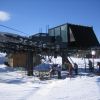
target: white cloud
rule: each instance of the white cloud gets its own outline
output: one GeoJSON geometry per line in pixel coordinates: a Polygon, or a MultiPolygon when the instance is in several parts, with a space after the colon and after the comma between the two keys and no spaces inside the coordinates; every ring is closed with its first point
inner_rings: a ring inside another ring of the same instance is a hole
{"type": "Polygon", "coordinates": [[[10,14],[4,11],[0,11],[0,21],[6,21],[10,20],[10,14]]]}

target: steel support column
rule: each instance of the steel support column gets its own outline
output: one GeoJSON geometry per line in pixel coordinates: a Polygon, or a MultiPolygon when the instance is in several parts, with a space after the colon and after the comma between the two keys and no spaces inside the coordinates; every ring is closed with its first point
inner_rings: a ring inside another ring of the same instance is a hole
{"type": "Polygon", "coordinates": [[[33,76],[33,52],[32,51],[28,51],[27,60],[27,75],[29,76],[33,76]]]}

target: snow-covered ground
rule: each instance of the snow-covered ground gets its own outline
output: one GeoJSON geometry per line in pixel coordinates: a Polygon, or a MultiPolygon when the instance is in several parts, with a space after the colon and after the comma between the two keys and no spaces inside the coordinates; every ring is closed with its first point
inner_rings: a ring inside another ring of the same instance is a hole
{"type": "MultiPolygon", "coordinates": [[[[1,64],[0,67],[0,100],[100,100],[100,76],[94,75],[95,74],[90,74],[87,72],[86,72],[79,70],[79,75],[71,78],[67,77],[65,79],[61,79],[59,80],[56,78],[55,80],[54,78],[50,80],[46,80],[42,81],[40,80],[36,77],[29,77],[27,76],[21,71],[4,66],[6,65],[1,64]]],[[[77,58],[72,58],[75,63],[76,61],[79,65],[79,67],[83,67],[84,65],[83,59],[77,58]]],[[[95,62],[100,61],[100,59],[94,61],[97,61],[95,62]]]]}

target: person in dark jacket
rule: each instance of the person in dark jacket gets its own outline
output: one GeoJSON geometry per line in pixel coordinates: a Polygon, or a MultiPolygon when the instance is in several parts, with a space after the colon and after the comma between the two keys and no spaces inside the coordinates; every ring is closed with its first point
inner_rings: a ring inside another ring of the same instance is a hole
{"type": "Polygon", "coordinates": [[[75,75],[78,75],[78,67],[77,63],[74,63],[74,67],[75,75]]]}
{"type": "Polygon", "coordinates": [[[58,79],[59,79],[63,78],[61,76],[61,70],[62,70],[60,65],[57,65],[57,69],[58,75],[58,79]]]}
{"type": "Polygon", "coordinates": [[[89,71],[92,72],[93,71],[92,62],[90,59],[88,64],[89,66],[89,71]]]}
{"type": "Polygon", "coordinates": [[[99,73],[100,71],[100,62],[97,62],[98,70],[99,73]]]}

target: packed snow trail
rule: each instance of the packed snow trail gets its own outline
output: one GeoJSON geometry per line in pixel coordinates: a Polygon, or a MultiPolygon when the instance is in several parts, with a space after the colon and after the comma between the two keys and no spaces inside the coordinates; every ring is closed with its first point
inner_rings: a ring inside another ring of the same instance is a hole
{"type": "MultiPolygon", "coordinates": [[[[98,87],[96,79],[97,79],[97,77],[93,76],[95,77],[89,77],[86,76],[82,77],[73,78],[69,79],[71,78],[67,78],[64,80],[60,80],[56,81],[58,80],[52,82],[52,83],[47,84],[42,87],[37,91],[25,100],[34,100],[32,99],[37,100],[100,100],[100,89],[99,91],[100,86],[98,87]]],[[[99,78],[100,78],[99,76],[98,79],[99,78]]]]}

